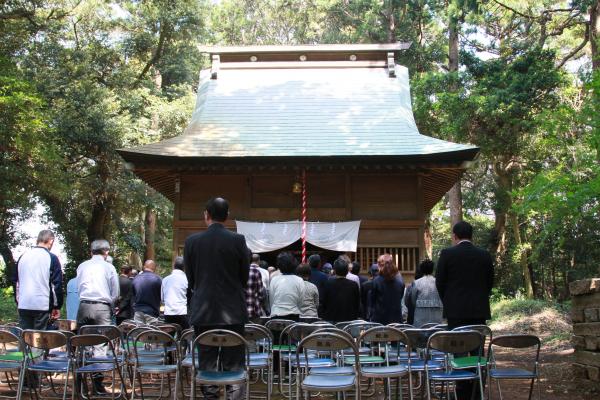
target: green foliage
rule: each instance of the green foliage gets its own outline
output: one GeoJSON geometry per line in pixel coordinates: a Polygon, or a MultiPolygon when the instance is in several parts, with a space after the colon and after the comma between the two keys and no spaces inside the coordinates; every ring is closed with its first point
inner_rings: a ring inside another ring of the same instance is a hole
{"type": "Polygon", "coordinates": [[[558,303],[554,301],[531,299],[526,299],[521,296],[519,297],[513,298],[502,296],[493,300],[491,304],[492,321],[498,321],[517,320],[524,317],[533,316],[541,313],[547,309],[555,310],[563,314],[567,312],[570,306],[568,303],[558,303]]]}

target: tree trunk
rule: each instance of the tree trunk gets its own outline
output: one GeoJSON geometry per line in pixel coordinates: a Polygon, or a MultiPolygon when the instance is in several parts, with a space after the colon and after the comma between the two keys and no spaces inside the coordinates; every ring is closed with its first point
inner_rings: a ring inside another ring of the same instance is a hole
{"type": "Polygon", "coordinates": [[[493,167],[495,175],[496,186],[495,193],[495,203],[493,206],[495,217],[494,227],[490,241],[490,251],[494,254],[498,265],[506,249],[506,224],[509,211],[511,207],[512,201],[510,193],[512,189],[512,179],[510,172],[506,171],[505,164],[501,161],[496,161],[493,167]]]}
{"type": "Polygon", "coordinates": [[[10,283],[16,267],[16,261],[13,256],[12,252],[8,245],[6,241],[2,240],[0,243],[0,255],[4,260],[5,264],[4,277],[1,278],[4,282],[1,283],[9,284],[10,283]]]}
{"type": "Polygon", "coordinates": [[[592,66],[594,70],[600,70],[600,52],[599,54],[600,46],[600,0],[598,0],[590,6],[590,12],[589,10],[590,18],[590,24],[589,35],[591,48],[592,66]]]}
{"type": "Polygon", "coordinates": [[[155,260],[155,245],[156,219],[156,214],[154,210],[149,206],[146,209],[144,224],[144,239],[145,243],[144,260],[155,260]]]}
{"type": "Polygon", "coordinates": [[[463,217],[462,200],[462,195],[461,182],[460,178],[453,186],[448,193],[448,198],[450,213],[451,228],[458,222],[462,221],[463,217]]]}
{"type": "MultiPolygon", "coordinates": [[[[455,16],[449,15],[448,34],[449,38],[448,45],[448,69],[449,73],[457,72],[459,67],[459,26],[460,22],[455,16]]],[[[448,193],[448,199],[450,214],[451,229],[458,222],[462,221],[463,217],[461,180],[460,177],[448,193]]],[[[455,90],[458,88],[450,87],[449,90],[455,90]]]]}
{"type": "Polygon", "coordinates": [[[431,213],[429,212],[426,217],[424,223],[424,238],[425,256],[430,259],[432,259],[432,249],[433,243],[431,229],[431,213]]]}
{"type": "Polygon", "coordinates": [[[511,212],[509,215],[510,221],[512,227],[515,244],[519,252],[519,262],[524,280],[524,286],[526,297],[530,299],[533,298],[534,293],[533,292],[532,277],[530,273],[528,262],[527,251],[524,247],[519,227],[518,218],[516,214],[511,212]]]}

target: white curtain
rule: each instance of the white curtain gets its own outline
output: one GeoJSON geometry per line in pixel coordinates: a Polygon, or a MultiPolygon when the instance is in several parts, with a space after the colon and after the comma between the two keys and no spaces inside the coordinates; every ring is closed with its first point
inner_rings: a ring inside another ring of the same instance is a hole
{"type": "MultiPolygon", "coordinates": [[[[293,243],[301,238],[302,221],[273,222],[275,223],[235,221],[237,232],[244,235],[248,246],[252,252],[259,253],[272,251],[283,248],[293,243]]],[[[307,222],[306,241],[316,246],[327,250],[356,252],[358,236],[361,221],[345,221],[343,222],[307,222]]]]}

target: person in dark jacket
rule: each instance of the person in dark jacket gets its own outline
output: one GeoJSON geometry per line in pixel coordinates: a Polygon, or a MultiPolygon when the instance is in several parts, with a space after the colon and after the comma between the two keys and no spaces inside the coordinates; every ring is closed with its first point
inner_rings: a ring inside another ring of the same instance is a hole
{"type": "MultiPolygon", "coordinates": [[[[484,324],[491,317],[489,299],[493,283],[493,277],[494,271],[492,258],[489,252],[474,246],[471,241],[473,229],[469,223],[462,221],[455,224],[452,231],[452,240],[455,246],[441,250],[438,261],[436,276],[436,286],[444,308],[443,312],[448,321],[448,330],[467,325],[484,324]]],[[[457,386],[457,399],[466,399],[471,398],[473,384],[472,381],[458,381],[457,386]]],[[[475,384],[476,392],[480,389],[475,384]]]]}
{"type": "Polygon", "coordinates": [[[130,276],[131,275],[132,267],[130,266],[125,266],[121,268],[121,273],[119,277],[119,282],[120,294],[116,311],[116,320],[118,326],[125,320],[133,318],[132,290],[132,280],[130,276]]]}
{"type": "Polygon", "coordinates": [[[379,272],[379,267],[377,263],[375,263],[370,266],[369,271],[369,275],[370,279],[363,283],[361,287],[361,301],[363,314],[363,318],[367,321],[371,321],[373,310],[371,302],[370,295],[373,285],[373,280],[378,276],[379,272]]]}
{"type": "Polygon", "coordinates": [[[441,251],[437,266],[436,281],[436,286],[444,307],[444,314],[448,321],[448,328],[453,329],[460,326],[476,324],[483,324],[491,317],[489,299],[493,283],[493,261],[489,252],[474,246],[471,241],[472,237],[472,227],[469,223],[462,221],[454,225],[452,236],[454,246],[441,251]]]}
{"type": "Polygon", "coordinates": [[[319,297],[322,298],[322,292],[323,284],[329,279],[329,275],[322,272],[319,269],[321,262],[321,257],[317,254],[312,254],[308,259],[308,263],[310,267],[311,274],[310,275],[309,282],[315,285],[319,292],[319,297]]]}
{"type": "MultiPolygon", "coordinates": [[[[248,322],[246,299],[246,288],[249,277],[250,251],[247,247],[244,236],[227,230],[224,225],[229,213],[229,204],[224,198],[213,198],[208,201],[204,214],[204,220],[208,227],[206,231],[194,234],[186,239],[184,247],[184,263],[189,286],[193,292],[189,311],[190,321],[197,335],[212,329],[226,329],[244,335],[244,324],[248,322]]],[[[220,365],[224,371],[234,371],[243,370],[245,363],[243,345],[224,348],[219,355],[218,348],[199,345],[199,370],[216,370],[220,365]]],[[[240,399],[244,397],[245,385],[227,385],[227,397],[231,399],[240,399]]],[[[202,385],[201,389],[206,399],[218,399],[218,386],[202,385]]]]}
{"type": "Polygon", "coordinates": [[[360,312],[360,296],[358,284],[345,278],[348,273],[348,262],[340,257],[334,261],[333,269],[335,272],[335,276],[327,280],[323,286],[323,297],[320,302],[321,308],[319,315],[325,320],[334,322],[349,321],[359,318],[360,312]]]}
{"type": "Polygon", "coordinates": [[[153,260],[147,260],[143,266],[143,272],[137,276],[132,283],[132,295],[134,302],[133,306],[134,314],[134,320],[140,323],[149,324],[157,321],[160,313],[161,294],[162,278],[155,273],[157,266],[153,260]]]}
{"type": "Polygon", "coordinates": [[[379,272],[379,276],[373,280],[373,287],[371,291],[371,303],[373,307],[373,321],[386,325],[390,323],[403,323],[402,312],[402,300],[404,293],[404,283],[392,256],[386,253],[382,255],[378,258],[379,272]]]}

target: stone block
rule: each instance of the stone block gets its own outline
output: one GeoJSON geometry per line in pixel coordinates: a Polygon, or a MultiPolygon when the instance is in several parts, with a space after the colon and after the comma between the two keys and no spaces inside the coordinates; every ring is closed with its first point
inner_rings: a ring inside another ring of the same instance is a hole
{"type": "Polygon", "coordinates": [[[577,350],[574,354],[576,362],[580,364],[584,364],[588,366],[600,367],[600,352],[596,352],[577,350]]]}
{"type": "Polygon", "coordinates": [[[582,309],[572,308],[570,313],[572,322],[575,323],[584,322],[585,320],[584,314],[584,310],[582,309]]]}
{"type": "Polygon", "coordinates": [[[592,322],[590,323],[581,323],[573,325],[573,334],[581,336],[600,336],[600,322],[592,322]]]}
{"type": "Polygon", "coordinates": [[[582,309],[587,308],[598,308],[600,304],[600,292],[595,293],[579,296],[572,296],[572,308],[582,309]]]}
{"type": "Polygon", "coordinates": [[[569,285],[570,294],[573,296],[577,296],[590,293],[600,292],[600,278],[590,278],[592,279],[587,279],[571,282],[569,285]]]}
{"type": "Polygon", "coordinates": [[[585,345],[585,349],[587,350],[594,351],[598,349],[598,345],[600,338],[599,338],[595,336],[585,336],[584,339],[585,345]]]}
{"type": "Polygon", "coordinates": [[[573,348],[578,350],[581,349],[585,349],[585,337],[583,336],[572,335],[571,337],[571,341],[573,348]]]}
{"type": "Polygon", "coordinates": [[[574,363],[573,365],[572,363],[572,368],[575,379],[587,379],[587,366],[582,364],[574,363]]]}
{"type": "Polygon", "coordinates": [[[592,366],[588,366],[586,367],[587,371],[587,379],[592,380],[590,381],[600,382],[600,368],[598,367],[592,366]]]}
{"type": "Polygon", "coordinates": [[[597,308],[585,308],[584,311],[585,322],[595,322],[599,321],[599,309],[597,308]]]}

